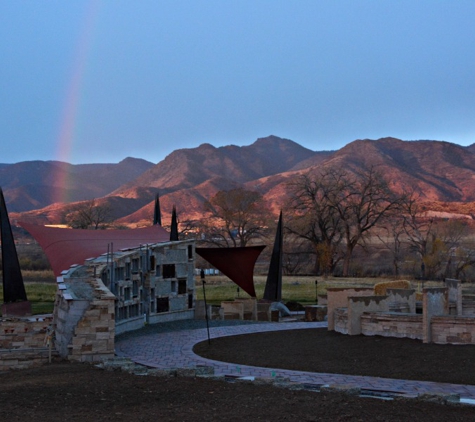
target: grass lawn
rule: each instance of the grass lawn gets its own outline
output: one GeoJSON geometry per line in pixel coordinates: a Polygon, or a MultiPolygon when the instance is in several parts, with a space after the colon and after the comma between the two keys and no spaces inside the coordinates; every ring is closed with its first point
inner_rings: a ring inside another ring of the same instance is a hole
{"type": "MultiPolygon", "coordinates": [[[[318,294],[325,294],[328,287],[371,287],[380,282],[393,280],[389,278],[336,278],[332,277],[326,278],[311,276],[283,276],[282,297],[283,302],[294,301],[304,305],[316,303],[316,287],[318,288],[318,294]],[[317,286],[315,284],[315,280],[319,280],[317,286]]],[[[47,282],[39,281],[45,278],[49,281],[49,274],[41,274],[35,277],[34,272],[28,278],[35,282],[25,281],[25,287],[28,299],[32,306],[33,314],[53,313],[54,302],[57,286],[56,282],[47,282]]],[[[221,276],[206,276],[206,299],[209,304],[218,305],[223,301],[232,300],[238,297],[245,298],[250,296],[242,290],[227,277],[221,276]]],[[[254,276],[256,294],[258,299],[263,297],[266,281],[266,276],[254,276]]],[[[196,276],[196,293],[198,301],[203,299],[203,291],[201,279],[196,276]]],[[[425,282],[424,287],[442,287],[442,282],[425,282]]],[[[421,292],[422,285],[420,281],[411,281],[412,287],[421,292]]],[[[3,297],[3,288],[0,283],[0,301],[3,297]]],[[[464,284],[465,289],[473,285],[464,284]]]]}
{"type": "MultiPolygon", "coordinates": [[[[376,283],[394,280],[390,278],[340,278],[330,277],[325,279],[321,277],[309,276],[284,276],[282,286],[282,300],[284,303],[290,301],[295,301],[304,304],[316,304],[316,291],[315,280],[318,280],[318,294],[325,294],[327,288],[334,287],[373,287],[376,283]]],[[[237,285],[233,283],[230,279],[224,276],[207,276],[205,285],[207,302],[215,305],[219,305],[221,301],[232,300],[238,296],[237,285]]],[[[258,299],[262,298],[264,292],[266,280],[266,276],[254,276],[254,280],[256,293],[258,299]]],[[[197,276],[196,285],[197,299],[203,299],[203,290],[201,280],[197,276]]],[[[426,282],[425,287],[442,287],[442,282],[426,282]]],[[[411,281],[412,287],[419,291],[422,287],[421,283],[417,281],[411,281]]],[[[245,298],[250,296],[240,289],[238,297],[245,298]]]]}
{"type": "MultiPolygon", "coordinates": [[[[32,314],[44,314],[53,312],[55,296],[57,287],[56,283],[29,282],[25,282],[25,288],[28,300],[29,300],[32,306],[32,314]]],[[[4,299],[3,298],[3,287],[4,286],[0,285],[0,298],[4,299]]]]}

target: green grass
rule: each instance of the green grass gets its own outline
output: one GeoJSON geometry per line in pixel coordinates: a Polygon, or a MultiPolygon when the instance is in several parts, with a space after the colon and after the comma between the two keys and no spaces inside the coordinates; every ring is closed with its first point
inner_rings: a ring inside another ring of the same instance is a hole
{"type": "MultiPolygon", "coordinates": [[[[304,305],[316,303],[315,279],[318,279],[318,294],[325,294],[327,288],[336,287],[372,287],[379,282],[395,280],[395,278],[338,278],[330,277],[325,279],[321,277],[289,276],[284,276],[282,286],[282,302],[293,301],[298,302],[304,305]]],[[[208,303],[215,305],[219,305],[222,301],[233,300],[238,296],[237,289],[237,285],[224,276],[208,276],[206,280],[206,298],[208,303]]],[[[259,299],[263,297],[266,281],[266,277],[260,276],[255,276],[254,281],[257,298],[259,299]]],[[[203,292],[201,280],[197,277],[196,284],[197,299],[203,300],[203,292]]],[[[442,282],[425,281],[423,287],[442,287],[442,282]]],[[[419,281],[410,280],[412,288],[420,291],[423,284],[419,281]]],[[[238,297],[247,298],[250,296],[241,289],[238,297]]],[[[469,285],[464,283],[464,288],[469,285]]]]}
{"type": "MultiPolygon", "coordinates": [[[[282,286],[282,298],[283,302],[294,301],[304,304],[316,304],[316,294],[315,281],[317,277],[294,276],[288,277],[284,276],[282,286]]],[[[237,285],[226,277],[222,276],[210,276],[206,281],[206,298],[208,303],[218,305],[221,301],[232,300],[238,296],[237,289],[237,285]]],[[[325,281],[320,277],[318,277],[318,294],[325,294],[327,287],[342,287],[351,285],[355,285],[355,280],[339,279],[337,280],[329,279],[325,281]]],[[[254,281],[256,293],[258,299],[263,297],[266,281],[266,277],[262,276],[255,276],[254,281]]],[[[197,299],[203,299],[203,293],[202,284],[199,278],[196,281],[197,299]]],[[[366,281],[362,279],[359,284],[367,285],[366,283],[372,285],[382,279],[366,281]]],[[[250,297],[240,288],[239,297],[244,298],[250,297]]]]}
{"type": "MultiPolygon", "coordinates": [[[[41,314],[52,313],[54,308],[54,303],[57,286],[56,283],[46,283],[34,282],[32,283],[25,283],[25,288],[28,300],[29,300],[32,306],[32,314],[41,314]]],[[[0,285],[0,297],[3,301],[3,287],[4,286],[0,285]]]]}
{"type": "MultiPolygon", "coordinates": [[[[21,270],[22,276],[25,283],[33,282],[50,283],[55,283],[56,279],[52,270],[35,270],[37,271],[29,270],[21,270]]],[[[3,276],[1,270],[0,272],[0,276],[3,276]]]]}

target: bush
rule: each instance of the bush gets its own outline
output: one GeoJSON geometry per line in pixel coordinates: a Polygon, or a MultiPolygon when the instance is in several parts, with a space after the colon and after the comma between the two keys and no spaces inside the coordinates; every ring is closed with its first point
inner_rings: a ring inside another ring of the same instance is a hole
{"type": "Polygon", "coordinates": [[[410,281],[404,280],[398,280],[394,281],[382,282],[375,284],[374,289],[374,294],[378,296],[381,296],[386,295],[386,292],[388,288],[390,289],[394,288],[395,289],[408,289],[412,286],[411,285],[410,281]]]}

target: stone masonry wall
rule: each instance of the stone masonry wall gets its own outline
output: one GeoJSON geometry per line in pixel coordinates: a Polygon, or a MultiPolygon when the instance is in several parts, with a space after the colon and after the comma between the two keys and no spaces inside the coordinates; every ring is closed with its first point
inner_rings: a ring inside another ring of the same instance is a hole
{"type": "Polygon", "coordinates": [[[348,298],[348,335],[357,335],[361,334],[361,317],[364,312],[387,312],[389,309],[389,303],[388,296],[357,296],[348,298]]]}
{"type": "Polygon", "coordinates": [[[344,334],[348,334],[348,309],[346,308],[336,308],[333,313],[334,317],[334,331],[344,334]]]}
{"type": "Polygon", "coordinates": [[[433,343],[444,344],[475,344],[475,318],[466,316],[433,316],[431,322],[431,335],[433,343]]]}
{"type": "Polygon", "coordinates": [[[115,318],[114,310],[115,296],[105,287],[100,279],[96,279],[92,278],[72,278],[63,280],[66,288],[60,288],[55,309],[56,337],[56,347],[61,356],[73,361],[98,361],[114,356],[115,318]]]}
{"type": "Polygon", "coordinates": [[[405,338],[417,339],[422,340],[422,314],[413,314],[394,312],[378,312],[376,313],[366,313],[361,316],[361,334],[370,336],[379,335],[379,336],[405,338]]]}
{"type": "Polygon", "coordinates": [[[49,361],[49,351],[47,341],[48,335],[53,319],[52,315],[39,315],[34,317],[12,318],[0,318],[0,371],[15,369],[22,369],[43,364],[49,361]]]}
{"type": "Polygon", "coordinates": [[[327,291],[327,304],[328,326],[328,330],[334,330],[334,310],[341,307],[348,307],[348,297],[353,296],[364,296],[373,295],[373,288],[328,288],[327,291]]]}

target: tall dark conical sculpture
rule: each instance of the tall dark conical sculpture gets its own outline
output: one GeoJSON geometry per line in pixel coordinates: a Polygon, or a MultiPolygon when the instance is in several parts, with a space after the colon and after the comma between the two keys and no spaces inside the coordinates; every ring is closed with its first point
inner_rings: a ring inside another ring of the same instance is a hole
{"type": "Polygon", "coordinates": [[[170,241],[178,241],[178,228],[177,217],[176,208],[174,204],[172,211],[171,227],[170,234],[170,241]]]}
{"type": "Polygon", "coordinates": [[[10,223],[2,189],[0,187],[0,222],[2,251],[3,279],[3,295],[2,316],[22,316],[31,315],[31,306],[27,299],[26,293],[21,272],[17,253],[10,223]]]}
{"type": "Polygon", "coordinates": [[[275,301],[281,301],[282,285],[282,265],[283,243],[282,213],[282,212],[282,210],[280,213],[273,250],[272,252],[270,265],[263,298],[264,300],[275,301]]]}
{"type": "Polygon", "coordinates": [[[159,198],[159,194],[157,193],[155,198],[154,217],[153,221],[153,225],[157,225],[157,224],[161,226],[162,225],[161,216],[160,203],[159,198]]]}

